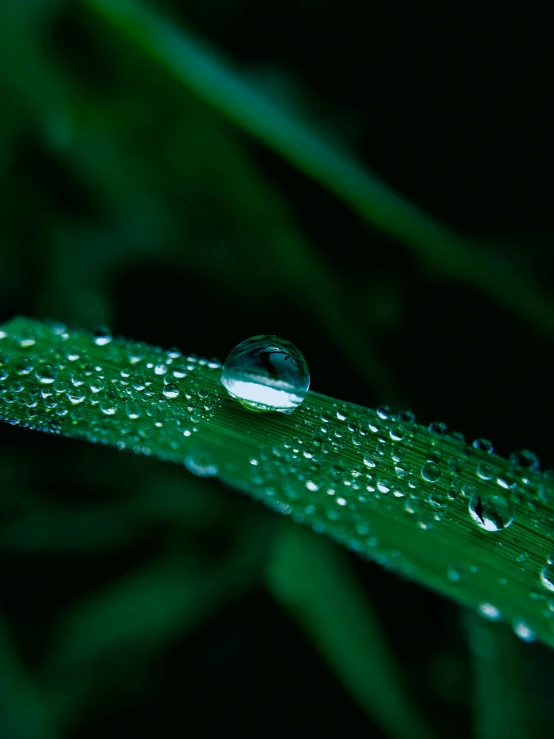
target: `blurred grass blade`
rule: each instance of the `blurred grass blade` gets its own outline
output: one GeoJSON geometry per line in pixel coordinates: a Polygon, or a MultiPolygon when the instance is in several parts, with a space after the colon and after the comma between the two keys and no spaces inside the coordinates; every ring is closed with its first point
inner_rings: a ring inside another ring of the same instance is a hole
{"type": "Polygon", "coordinates": [[[183,636],[190,633],[210,615],[214,614],[221,606],[236,598],[258,577],[263,561],[260,547],[266,548],[260,537],[242,530],[234,550],[223,564],[207,567],[189,560],[179,551],[118,580],[80,602],[68,612],[59,627],[55,647],[42,671],[42,681],[48,688],[51,706],[58,720],[65,726],[89,703],[99,689],[104,690],[111,677],[103,675],[107,666],[115,663],[125,668],[129,663],[138,670],[183,636]]]}
{"type": "MultiPolygon", "coordinates": [[[[62,238],[54,244],[56,269],[44,284],[49,305],[61,303],[60,313],[64,313],[62,296],[67,293],[71,298],[71,310],[86,320],[91,303],[98,317],[100,299],[90,301],[91,294],[100,294],[106,272],[122,268],[122,262],[135,260],[137,254],[168,252],[171,242],[178,239],[182,224],[165,202],[151,159],[146,154],[140,159],[126,141],[125,131],[94,128],[95,115],[107,118],[109,114],[104,100],[93,100],[90,91],[79,86],[56,66],[46,53],[41,53],[41,46],[32,29],[0,23],[0,39],[10,63],[0,69],[0,73],[22,106],[31,111],[51,150],[78,173],[83,182],[116,214],[118,225],[136,220],[133,249],[113,247],[113,234],[102,234],[99,245],[89,246],[91,234],[81,236],[82,249],[65,248],[62,238]],[[59,126],[69,131],[67,143],[58,147],[50,141],[48,131],[59,126]]],[[[281,289],[285,287],[303,310],[324,321],[330,338],[349,357],[352,370],[363,376],[376,395],[401,402],[402,394],[366,332],[360,330],[341,288],[339,277],[330,271],[304,235],[282,197],[252,165],[247,154],[217,120],[215,112],[188,95],[182,106],[182,139],[186,149],[187,176],[214,190],[218,189],[233,219],[251,239],[256,248],[249,251],[249,239],[237,238],[234,249],[243,250],[242,262],[260,270],[262,258],[265,273],[279,273],[281,289]],[[211,154],[198,164],[194,152],[199,130],[211,154]],[[267,248],[260,252],[257,245],[263,241],[267,248]]],[[[197,269],[201,259],[197,249],[182,249],[176,257],[191,269],[197,269]]],[[[252,287],[257,277],[243,268],[244,283],[252,287]]],[[[264,281],[265,290],[270,289],[270,281],[264,281]]],[[[213,271],[212,278],[215,284],[218,275],[213,271]]]]}
{"type": "Polygon", "coordinates": [[[0,612],[0,738],[5,739],[56,739],[58,735],[51,723],[43,697],[17,656],[15,648],[2,614],[0,612]]]}
{"type": "Polygon", "coordinates": [[[0,414],[8,423],[110,445],[180,463],[199,476],[215,476],[318,531],[326,533],[360,553],[471,607],[485,602],[493,605],[520,632],[553,645],[554,567],[544,569],[552,548],[554,513],[554,477],[534,470],[533,456],[526,453],[507,461],[489,452],[484,441],[472,446],[441,428],[434,432],[413,422],[407,414],[373,410],[310,392],[301,406],[290,417],[277,413],[251,413],[230,398],[220,384],[221,364],[144,345],[49,324],[18,317],[0,328],[0,414]]]}
{"type": "Polygon", "coordinates": [[[492,254],[485,253],[407,201],[363,168],[345,152],[306,125],[291,112],[279,107],[259,90],[234,71],[229,63],[183,28],[178,29],[145,4],[134,0],[82,0],[88,5],[136,41],[157,61],[189,89],[248,132],[265,143],[347,203],[373,225],[397,238],[415,251],[418,256],[448,277],[481,292],[498,305],[527,321],[532,328],[554,338],[554,303],[550,295],[524,273],[492,254]]]}
{"type": "Polygon", "coordinates": [[[332,543],[296,527],[282,526],[274,544],[267,575],[268,588],[274,597],[299,623],[322,654],[346,689],[387,735],[399,739],[426,739],[432,735],[418,711],[402,680],[401,671],[373,612],[342,554],[332,543]]]}
{"type": "Polygon", "coordinates": [[[536,727],[531,727],[526,694],[522,683],[520,654],[523,647],[505,625],[486,620],[474,613],[465,613],[465,618],[471,654],[473,677],[473,722],[475,739],[526,739],[531,736],[537,739],[542,735],[537,733],[536,727]]]}

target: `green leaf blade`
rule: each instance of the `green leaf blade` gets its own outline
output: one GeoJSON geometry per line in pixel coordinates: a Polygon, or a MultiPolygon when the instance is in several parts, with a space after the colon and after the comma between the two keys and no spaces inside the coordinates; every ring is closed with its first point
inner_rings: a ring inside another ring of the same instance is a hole
{"type": "Polygon", "coordinates": [[[0,405],[4,421],[112,446],[182,464],[197,474],[213,476],[363,555],[456,601],[475,607],[482,603],[492,604],[513,627],[522,623],[541,641],[554,645],[553,597],[540,581],[540,573],[553,548],[554,480],[538,472],[522,470],[504,459],[469,446],[453,436],[435,434],[414,423],[402,423],[362,407],[310,392],[301,407],[289,416],[276,413],[252,413],[229,398],[220,383],[220,364],[185,356],[174,359],[160,348],[143,346],[137,361],[127,342],[115,339],[104,346],[96,345],[91,334],[20,318],[4,325],[0,345],[4,374],[0,405]],[[476,525],[467,508],[472,493],[484,501],[495,494],[508,497],[515,521],[500,531],[487,531],[476,525]],[[177,380],[179,396],[169,401],[163,394],[165,374],[173,371],[172,362],[187,365],[186,376],[177,380]],[[55,383],[40,383],[46,365],[56,366],[55,383]],[[32,361],[34,371],[19,375],[17,368],[23,356],[32,361]],[[428,460],[438,468],[438,476],[421,473],[428,460]],[[75,386],[75,373],[84,375],[84,384],[75,386]]]}

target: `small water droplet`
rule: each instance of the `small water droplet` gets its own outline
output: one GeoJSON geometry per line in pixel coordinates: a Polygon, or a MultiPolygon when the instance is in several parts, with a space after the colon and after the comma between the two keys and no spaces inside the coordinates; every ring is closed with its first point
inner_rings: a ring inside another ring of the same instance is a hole
{"type": "Polygon", "coordinates": [[[23,357],[16,361],[15,367],[16,371],[19,375],[27,375],[32,371],[34,367],[33,363],[31,359],[27,357],[23,357]]]}
{"type": "Polygon", "coordinates": [[[98,346],[104,346],[112,341],[112,336],[110,331],[107,327],[103,326],[99,326],[94,329],[93,336],[93,342],[98,346]]]}
{"type": "Polygon", "coordinates": [[[485,480],[490,480],[494,475],[493,469],[490,464],[484,463],[480,463],[477,468],[476,473],[479,478],[485,480]]]}
{"type": "Polygon", "coordinates": [[[184,462],[185,467],[192,473],[201,477],[210,477],[216,475],[218,471],[218,468],[207,454],[203,453],[193,453],[186,456],[184,462]]]}
{"type": "Polygon", "coordinates": [[[478,491],[472,494],[469,503],[469,512],[474,522],[481,528],[487,531],[495,532],[507,528],[513,521],[513,515],[511,503],[508,498],[500,493],[490,493],[488,492],[482,493],[478,491]]]}
{"type": "Polygon", "coordinates": [[[511,452],[509,458],[509,462],[514,465],[529,470],[537,470],[539,467],[539,461],[537,456],[533,452],[526,449],[511,452]]]}
{"type": "Polygon", "coordinates": [[[517,620],[513,622],[512,627],[514,632],[518,637],[524,641],[529,642],[534,641],[535,635],[531,628],[525,624],[522,620],[517,620]]]}
{"type": "Polygon", "coordinates": [[[86,397],[84,393],[80,390],[75,388],[70,390],[67,395],[68,400],[74,405],[78,405],[84,401],[86,397]]]}
{"type": "Polygon", "coordinates": [[[398,477],[402,479],[408,477],[410,473],[410,469],[408,464],[404,462],[400,462],[395,465],[395,471],[398,477]]]}
{"type": "Polygon", "coordinates": [[[127,400],[125,406],[125,410],[128,418],[133,420],[138,419],[141,415],[141,407],[139,403],[133,400],[127,400]]]}
{"type": "Polygon", "coordinates": [[[401,441],[405,436],[406,432],[405,427],[401,424],[394,424],[389,432],[390,438],[394,441],[401,441]]]}
{"type": "Polygon", "coordinates": [[[479,614],[487,619],[492,621],[496,621],[500,619],[501,613],[499,609],[495,606],[487,602],[479,603],[478,610],[477,608],[479,614]]]}
{"type": "Polygon", "coordinates": [[[163,394],[166,398],[173,399],[179,396],[179,390],[176,384],[169,384],[165,385],[163,390],[163,394]]]}
{"type": "Polygon", "coordinates": [[[41,366],[36,370],[35,375],[38,381],[43,384],[52,384],[56,380],[58,372],[56,367],[52,365],[46,364],[41,366]]]}
{"type": "Polygon", "coordinates": [[[310,480],[305,483],[306,488],[309,490],[314,492],[319,490],[319,485],[311,480],[310,480]]]}
{"type": "Polygon", "coordinates": [[[473,441],[473,447],[478,450],[482,451],[488,454],[492,454],[494,450],[492,443],[488,440],[483,438],[479,438],[473,441]]]}
{"type": "Polygon", "coordinates": [[[428,429],[431,433],[437,435],[441,437],[445,436],[448,430],[446,424],[440,421],[436,421],[429,424],[428,429]]]}
{"type": "Polygon", "coordinates": [[[428,462],[422,466],[421,470],[421,474],[422,478],[428,482],[436,482],[440,478],[441,474],[441,470],[439,466],[433,462],[428,462]]]}
{"type": "Polygon", "coordinates": [[[447,576],[450,581],[454,583],[459,583],[462,577],[462,573],[460,569],[454,567],[450,567],[447,572],[447,576]]]}
{"type": "Polygon", "coordinates": [[[229,394],[248,408],[260,411],[277,411],[290,414],[301,404],[309,388],[310,378],[307,364],[299,350],[290,342],[271,335],[254,336],[242,342],[231,351],[224,364],[221,377],[221,382],[229,394]]]}
{"type": "Polygon", "coordinates": [[[391,416],[392,412],[390,407],[386,405],[380,405],[376,410],[377,415],[382,419],[385,420],[389,419],[391,416]]]}
{"type": "Polygon", "coordinates": [[[394,415],[394,421],[404,424],[411,424],[415,422],[415,415],[412,411],[404,409],[397,411],[394,415]]]}
{"type": "Polygon", "coordinates": [[[543,586],[550,591],[554,592],[554,565],[550,564],[542,568],[540,575],[540,580],[543,586]]]}
{"type": "Polygon", "coordinates": [[[454,456],[448,459],[448,466],[451,472],[455,475],[460,475],[463,469],[465,464],[465,460],[459,457],[454,457],[454,456]]]}

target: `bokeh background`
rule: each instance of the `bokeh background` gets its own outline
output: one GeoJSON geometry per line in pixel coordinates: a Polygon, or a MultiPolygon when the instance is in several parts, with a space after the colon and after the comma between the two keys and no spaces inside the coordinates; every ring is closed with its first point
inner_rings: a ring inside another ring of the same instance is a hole
{"type": "MultiPolygon", "coordinates": [[[[208,59],[237,72],[248,89],[272,102],[278,128],[293,119],[411,203],[463,238],[463,259],[451,259],[447,240],[440,258],[372,224],[328,186],[334,172],[314,177],[220,110],[216,90],[193,90],[160,64],[142,39],[130,39],[90,2],[54,0],[2,0],[0,11],[0,320],[19,314],[56,319],[87,328],[106,323],[118,334],[222,360],[238,341],[261,332],[281,335],[297,344],[309,362],[314,390],[366,405],[410,407],[424,424],[441,419],[470,438],[488,437],[502,455],[526,446],[538,454],[544,468],[554,467],[552,436],[553,285],[551,49],[548,19],[526,8],[445,6],[438,16],[408,2],[359,3],[352,0],[166,0],[146,3],[185,39],[200,39],[208,59]]],[[[324,602],[312,603],[309,619],[275,598],[266,582],[275,540],[288,522],[238,493],[155,460],[5,426],[0,429],[0,733],[1,739],[86,738],[105,736],[213,737],[225,732],[250,737],[288,733],[390,736],[389,729],[344,678],[356,660],[340,644],[349,622],[330,622],[324,602]]],[[[361,597],[373,640],[387,648],[373,660],[377,701],[381,675],[395,670],[432,736],[489,737],[503,724],[503,737],[552,736],[551,705],[554,661],[550,651],[466,613],[448,601],[350,554],[337,552],[352,579],[329,578],[327,596],[336,603],[361,597]]],[[[325,558],[311,564],[326,583],[325,558]]]]}

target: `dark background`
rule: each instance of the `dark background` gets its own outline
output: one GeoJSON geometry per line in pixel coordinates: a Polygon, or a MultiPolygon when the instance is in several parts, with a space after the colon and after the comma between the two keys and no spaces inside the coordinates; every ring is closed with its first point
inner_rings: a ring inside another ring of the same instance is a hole
{"type": "MultiPolygon", "coordinates": [[[[498,305],[477,282],[433,266],[406,243],[378,231],[322,185],[232,123],[168,74],[141,48],[80,2],[4,0],[0,18],[0,167],[2,190],[0,226],[0,319],[19,314],[60,320],[87,328],[106,323],[118,334],[222,360],[241,339],[260,333],[278,333],[297,344],[309,362],[314,390],[372,407],[385,403],[412,408],[424,424],[441,419],[470,438],[488,437],[503,456],[523,446],[537,452],[544,468],[552,467],[552,332],[515,308],[498,305]]],[[[5,427],[0,441],[0,653],[22,679],[0,678],[0,727],[2,705],[32,705],[50,715],[59,737],[133,736],[202,737],[239,732],[244,736],[286,732],[386,734],[372,717],[364,713],[310,641],[310,635],[266,592],[263,571],[280,518],[236,493],[156,461],[5,427]],[[201,614],[166,632],[163,618],[151,626],[145,649],[116,637],[134,611],[102,611],[102,593],[138,588],[148,609],[151,600],[166,598],[171,612],[172,589],[157,585],[178,561],[191,573],[220,565],[245,535],[260,547],[260,565],[245,585],[204,604],[201,614]],[[89,613],[89,627],[67,642],[74,613],[89,613]],[[117,633],[109,649],[93,647],[95,632],[117,633]]],[[[202,0],[187,2],[150,3],[176,27],[207,39],[254,87],[328,137],[412,203],[468,239],[468,273],[475,253],[515,267],[522,280],[553,294],[551,52],[550,25],[530,6],[445,6],[437,15],[408,2],[202,0]]],[[[471,736],[476,726],[471,643],[456,606],[348,554],[350,565],[366,592],[410,691],[439,736],[471,736]]],[[[553,730],[547,711],[553,661],[545,647],[517,643],[521,689],[537,737],[553,730]]],[[[1,737],[36,737],[11,717],[1,737]]]]}

